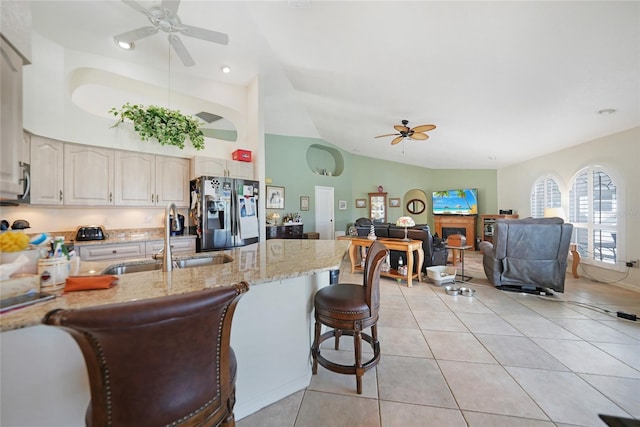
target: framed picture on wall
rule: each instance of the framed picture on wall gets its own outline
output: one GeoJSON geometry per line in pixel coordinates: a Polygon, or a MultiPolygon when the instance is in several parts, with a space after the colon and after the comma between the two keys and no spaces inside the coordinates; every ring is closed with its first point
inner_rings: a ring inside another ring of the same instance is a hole
{"type": "Polygon", "coordinates": [[[266,186],[266,191],[267,195],[266,206],[267,209],[284,209],[284,205],[285,189],[284,187],[274,186],[266,186]]]}
{"type": "Polygon", "coordinates": [[[338,209],[341,210],[346,210],[347,208],[347,201],[345,200],[340,200],[338,204],[338,209]]]}
{"type": "Polygon", "coordinates": [[[400,207],[400,198],[390,198],[389,201],[389,207],[400,207]]]}
{"type": "Polygon", "coordinates": [[[366,208],[366,199],[357,199],[356,198],[355,203],[356,208],[366,208]]]}
{"type": "Polygon", "coordinates": [[[310,197],[308,196],[301,196],[300,199],[300,210],[303,211],[309,211],[310,197]]]}

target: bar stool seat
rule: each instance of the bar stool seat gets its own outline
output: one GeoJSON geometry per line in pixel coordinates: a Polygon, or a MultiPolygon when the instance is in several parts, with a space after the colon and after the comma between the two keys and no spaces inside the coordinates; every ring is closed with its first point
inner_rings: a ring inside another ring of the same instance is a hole
{"type": "Polygon", "coordinates": [[[57,309],[46,314],[42,323],[59,327],[70,333],[81,349],[88,373],[91,396],[85,419],[88,427],[116,426],[140,427],[165,425],[178,426],[234,426],[235,383],[237,363],[230,341],[232,318],[239,299],[249,288],[245,281],[236,285],[150,299],[78,309],[57,309]]]}
{"type": "Polygon", "coordinates": [[[383,244],[376,242],[369,248],[365,266],[363,285],[355,284],[339,284],[326,287],[318,291],[314,296],[315,319],[315,331],[314,342],[311,349],[313,360],[312,374],[317,374],[317,368],[318,364],[331,371],[342,374],[356,375],[357,394],[362,394],[362,377],[365,372],[376,366],[380,358],[380,347],[377,337],[377,327],[379,304],[379,282],[381,266],[388,252],[383,244]],[[320,345],[325,341],[331,338],[335,337],[335,349],[339,350],[339,342],[341,335],[353,336],[355,361],[353,365],[345,365],[332,362],[321,355],[320,345]],[[362,352],[361,343],[362,339],[369,343],[373,350],[373,357],[366,362],[362,362],[362,352]],[[330,330],[321,334],[322,325],[327,326],[330,330]],[[362,331],[367,328],[371,328],[371,336],[362,331]]]}

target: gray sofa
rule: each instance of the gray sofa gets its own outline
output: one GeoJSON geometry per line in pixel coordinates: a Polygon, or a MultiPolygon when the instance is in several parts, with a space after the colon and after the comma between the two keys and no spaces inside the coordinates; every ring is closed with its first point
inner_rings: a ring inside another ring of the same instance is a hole
{"type": "Polygon", "coordinates": [[[515,220],[497,220],[494,229],[494,244],[484,241],[480,243],[480,249],[483,254],[483,264],[486,275],[490,283],[501,289],[539,293],[549,289],[562,293],[564,289],[567,261],[573,225],[566,223],[560,218],[528,218],[515,220]]]}
{"type": "MultiPolygon", "coordinates": [[[[428,224],[422,224],[407,228],[407,237],[414,240],[422,240],[422,245],[424,253],[424,260],[422,271],[426,275],[426,268],[437,265],[446,265],[448,253],[442,240],[431,234],[428,224]]],[[[404,238],[405,234],[405,227],[399,227],[394,224],[386,223],[380,224],[374,224],[374,231],[377,237],[386,238],[404,238]]],[[[355,222],[358,236],[368,236],[372,223],[369,218],[360,218],[355,222]]],[[[398,259],[406,254],[399,251],[390,251],[390,258],[391,268],[397,269],[398,259]]],[[[414,273],[417,273],[417,266],[414,264],[414,273]]],[[[416,256],[414,253],[414,260],[416,256]]]]}

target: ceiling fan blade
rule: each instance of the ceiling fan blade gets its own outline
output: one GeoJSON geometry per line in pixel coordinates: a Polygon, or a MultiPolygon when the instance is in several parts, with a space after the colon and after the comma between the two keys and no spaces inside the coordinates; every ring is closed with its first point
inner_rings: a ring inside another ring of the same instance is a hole
{"type": "Polygon", "coordinates": [[[426,134],[418,132],[414,132],[413,134],[409,135],[410,138],[416,140],[425,140],[429,138],[430,137],[426,134]]]}
{"type": "Polygon", "coordinates": [[[133,0],[122,0],[122,2],[126,4],[132,8],[138,11],[147,15],[149,14],[148,10],[141,6],[140,4],[133,0]]]}
{"type": "Polygon", "coordinates": [[[427,124],[429,125],[423,125],[417,126],[412,129],[415,132],[424,132],[432,130],[436,128],[436,126],[432,124],[427,124]]]}
{"type": "Polygon", "coordinates": [[[142,27],[137,29],[120,34],[115,36],[114,39],[118,41],[131,42],[153,35],[157,33],[159,29],[152,27],[142,27]]]}
{"type": "Polygon", "coordinates": [[[391,145],[395,145],[402,141],[404,139],[404,135],[403,137],[402,135],[397,137],[392,140],[391,145]]]}
{"type": "Polygon", "coordinates": [[[400,132],[408,132],[410,129],[408,127],[401,125],[394,125],[394,129],[395,129],[400,132]]]}
{"type": "Polygon", "coordinates": [[[394,133],[392,134],[388,134],[376,136],[373,138],[377,138],[386,137],[399,135],[398,133],[394,133]]]}
{"type": "Polygon", "coordinates": [[[214,31],[192,26],[187,25],[183,25],[179,32],[187,36],[196,38],[225,45],[227,45],[229,41],[228,35],[224,33],[214,31]]]}
{"type": "Polygon", "coordinates": [[[169,34],[168,39],[170,44],[176,53],[180,58],[185,66],[187,67],[195,65],[195,62],[187,50],[180,38],[172,34],[169,34]]]}
{"type": "Polygon", "coordinates": [[[180,0],[162,0],[161,5],[162,9],[163,8],[169,9],[172,12],[174,16],[177,15],[177,11],[180,4],[180,0]]]}

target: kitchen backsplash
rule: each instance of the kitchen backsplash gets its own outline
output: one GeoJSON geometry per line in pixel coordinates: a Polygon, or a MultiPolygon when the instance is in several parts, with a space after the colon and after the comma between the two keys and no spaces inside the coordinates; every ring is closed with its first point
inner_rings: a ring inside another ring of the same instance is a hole
{"type": "MultiPolygon", "coordinates": [[[[77,226],[90,225],[103,225],[109,234],[114,230],[127,230],[138,229],[143,230],[159,228],[163,228],[164,212],[164,207],[150,208],[115,208],[111,207],[63,208],[58,208],[34,206],[25,206],[11,207],[1,206],[0,211],[0,219],[6,219],[11,225],[15,220],[22,219],[28,221],[31,228],[24,231],[29,234],[45,232],[49,233],[68,232],[75,233],[77,226]]],[[[188,217],[188,209],[182,208],[178,212],[188,217]]]]}

